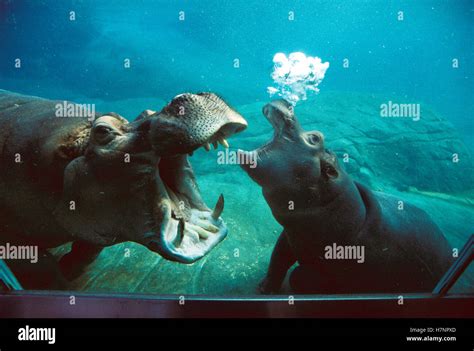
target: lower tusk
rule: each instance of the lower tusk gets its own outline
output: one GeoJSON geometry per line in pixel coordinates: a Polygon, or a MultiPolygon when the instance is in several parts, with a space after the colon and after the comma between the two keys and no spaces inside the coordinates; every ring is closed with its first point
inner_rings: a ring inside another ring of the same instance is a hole
{"type": "Polygon", "coordinates": [[[178,247],[180,246],[183,240],[184,236],[185,225],[185,221],[181,218],[179,221],[177,230],[177,234],[175,238],[172,243],[174,245],[172,246],[178,247]]]}
{"type": "Polygon", "coordinates": [[[211,217],[215,220],[217,220],[219,218],[223,211],[224,207],[224,198],[222,194],[221,194],[215,206],[214,210],[211,215],[211,217]]]}

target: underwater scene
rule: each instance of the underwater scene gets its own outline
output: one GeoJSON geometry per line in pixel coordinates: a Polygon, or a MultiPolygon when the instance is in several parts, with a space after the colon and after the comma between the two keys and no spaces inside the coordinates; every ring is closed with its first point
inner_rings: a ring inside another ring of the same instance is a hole
{"type": "MultiPolygon", "coordinates": [[[[21,289],[148,294],[184,294],[231,296],[286,293],[323,294],[390,293],[432,291],[474,232],[474,1],[338,1],[176,0],[108,1],[0,0],[0,260],[0,274],[5,284],[21,289]]],[[[466,293],[474,292],[474,270],[472,263],[453,289],[466,293]]]]}

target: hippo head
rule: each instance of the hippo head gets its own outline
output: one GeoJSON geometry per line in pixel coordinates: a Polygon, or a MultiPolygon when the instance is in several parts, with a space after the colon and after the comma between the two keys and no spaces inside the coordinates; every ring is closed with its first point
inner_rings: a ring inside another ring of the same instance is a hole
{"type": "MultiPolygon", "coordinates": [[[[297,220],[299,214],[304,215],[304,211],[310,207],[323,206],[338,196],[339,189],[338,182],[344,182],[348,179],[346,174],[339,166],[336,155],[324,147],[324,135],[318,131],[304,131],[296,119],[292,105],[285,100],[281,99],[272,102],[264,106],[263,113],[273,127],[274,133],[272,140],[263,146],[251,152],[257,159],[256,168],[242,163],[242,167],[254,181],[262,187],[264,197],[270,206],[275,217],[282,225],[291,220],[297,220]]],[[[244,158],[249,151],[239,151],[244,158]]]]}
{"type": "Polygon", "coordinates": [[[244,118],[226,104],[222,99],[211,93],[183,94],[176,97],[160,112],[146,110],[132,123],[115,114],[108,114],[97,117],[85,134],[80,156],[73,159],[66,167],[64,177],[63,199],[55,213],[57,219],[73,236],[103,246],[125,241],[133,241],[144,245],[167,259],[184,263],[192,263],[204,256],[226,237],[227,229],[221,217],[224,201],[221,194],[213,211],[203,201],[188,157],[193,151],[202,146],[208,150],[211,144],[229,146],[226,138],[246,128],[247,124],[244,118]]]}

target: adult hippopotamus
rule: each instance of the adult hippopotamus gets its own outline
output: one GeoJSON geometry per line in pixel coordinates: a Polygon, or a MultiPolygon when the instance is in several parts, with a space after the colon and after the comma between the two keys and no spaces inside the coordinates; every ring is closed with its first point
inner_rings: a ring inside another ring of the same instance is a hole
{"type": "Polygon", "coordinates": [[[304,131],[298,123],[292,106],[284,100],[276,100],[263,107],[263,113],[274,128],[273,140],[253,152],[257,154],[257,166],[252,168],[245,164],[241,165],[252,179],[262,187],[264,197],[269,205],[275,218],[284,228],[274,249],[267,275],[259,289],[264,293],[278,292],[289,268],[298,263],[290,278],[291,289],[297,293],[331,293],[416,292],[432,290],[453,261],[451,248],[440,230],[425,212],[395,197],[373,191],[353,180],[338,164],[336,155],[325,148],[323,134],[318,131],[304,131]]]}
{"type": "Polygon", "coordinates": [[[28,264],[26,270],[23,260],[6,261],[26,288],[55,287],[49,271],[54,269],[49,259],[50,269],[40,262],[49,256],[46,250],[73,241],[71,252],[63,256],[59,263],[60,272],[70,279],[77,277],[88,263],[93,261],[103,248],[125,241],[132,241],[143,245],[167,259],[183,263],[193,263],[207,254],[227,236],[227,227],[220,216],[224,205],[221,195],[213,211],[202,200],[188,156],[201,145],[209,151],[209,145],[219,143],[228,147],[227,138],[247,127],[245,119],[213,93],[183,94],[177,96],[159,112],[146,110],[132,123],[115,113],[80,113],[90,111],[76,104],[21,95],[0,90],[0,215],[0,244],[39,246],[41,258],[37,264],[28,264]]]}

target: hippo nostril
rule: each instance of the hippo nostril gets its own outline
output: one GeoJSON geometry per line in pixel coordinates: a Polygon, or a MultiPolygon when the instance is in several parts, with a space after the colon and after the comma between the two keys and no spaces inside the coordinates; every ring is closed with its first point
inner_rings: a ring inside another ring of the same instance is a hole
{"type": "Polygon", "coordinates": [[[294,107],[293,106],[291,103],[284,99],[277,99],[279,100],[275,100],[274,103],[283,105],[285,107],[289,109],[294,107]]]}

